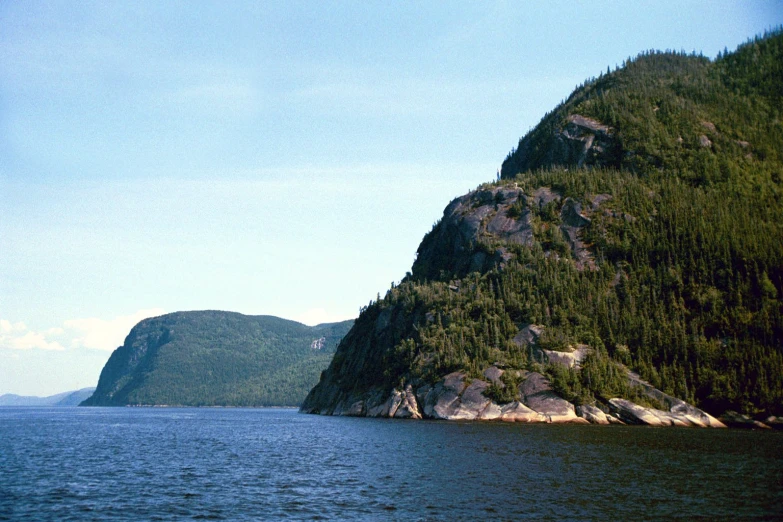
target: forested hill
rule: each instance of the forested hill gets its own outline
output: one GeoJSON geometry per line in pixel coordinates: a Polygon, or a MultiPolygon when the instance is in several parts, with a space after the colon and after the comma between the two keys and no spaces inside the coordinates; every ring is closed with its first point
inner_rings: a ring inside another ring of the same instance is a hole
{"type": "Polygon", "coordinates": [[[252,316],[220,311],[195,311],[174,313],[141,321],[131,330],[123,345],[115,350],[102,371],[97,388],[92,396],[81,405],[91,406],[152,405],[215,406],[298,406],[308,391],[317,381],[322,370],[328,366],[338,342],[350,328],[354,321],[326,324],[310,327],[297,322],[270,316],[252,316]]]}
{"type": "Polygon", "coordinates": [[[763,171],[776,180],[783,153],[783,128],[780,120],[783,101],[783,62],[783,39],[779,31],[743,44],[736,52],[721,54],[714,62],[702,56],[650,51],[626,62],[621,68],[588,81],[541,121],[538,126],[521,139],[517,148],[508,155],[502,166],[502,178],[510,179],[521,173],[559,166],[601,166],[630,171],[642,175],[666,172],[666,177],[678,177],[696,186],[728,181],[753,182],[756,177],[752,171],[763,171]]]}
{"type": "Polygon", "coordinates": [[[474,382],[497,404],[525,403],[525,378],[544,375],[555,393],[573,403],[609,410],[619,397],[662,409],[661,395],[640,383],[639,377],[670,396],[686,400],[716,415],[731,409],[757,415],[783,414],[783,33],[778,29],[715,59],[669,52],[647,52],[585,83],[523,138],[503,163],[502,179],[454,200],[421,243],[411,274],[379,300],[365,309],[339,347],[331,365],[303,405],[303,411],[364,415],[385,414],[392,410],[375,408],[379,401],[410,401],[403,415],[466,418],[454,404],[484,404],[470,418],[481,418],[490,409],[477,394],[465,397],[474,382]],[[441,412],[429,402],[434,389],[449,403],[441,412]]]}

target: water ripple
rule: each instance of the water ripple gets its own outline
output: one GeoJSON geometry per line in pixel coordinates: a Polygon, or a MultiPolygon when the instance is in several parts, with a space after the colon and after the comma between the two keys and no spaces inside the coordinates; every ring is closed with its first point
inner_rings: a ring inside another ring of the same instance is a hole
{"type": "Polygon", "coordinates": [[[717,430],[657,429],[612,427],[411,422],[307,416],[288,410],[192,409],[91,409],[0,408],[0,520],[415,520],[626,519],[701,518],[716,519],[777,518],[783,516],[783,434],[717,430]]]}

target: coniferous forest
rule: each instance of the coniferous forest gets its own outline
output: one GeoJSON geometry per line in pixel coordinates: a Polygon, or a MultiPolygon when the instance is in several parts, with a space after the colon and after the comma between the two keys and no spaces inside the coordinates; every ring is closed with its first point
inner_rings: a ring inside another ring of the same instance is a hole
{"type": "MultiPolygon", "coordinates": [[[[360,391],[382,383],[388,390],[408,382],[435,381],[458,369],[476,378],[489,366],[546,371],[557,393],[579,404],[619,396],[645,403],[626,377],[630,369],[659,389],[718,415],[728,410],[783,415],[783,33],[779,29],[750,40],[733,52],[724,51],[715,59],[678,52],[648,51],[584,83],[525,136],[503,162],[500,180],[479,187],[470,201],[510,220],[529,219],[531,240],[510,242],[489,233],[474,236],[459,253],[452,247],[461,232],[449,232],[445,216],[424,238],[411,272],[382,298],[368,304],[339,347],[327,375],[346,390],[360,391]],[[529,324],[542,327],[538,347],[566,352],[583,343],[593,349],[580,370],[545,364],[514,337],[529,324]],[[513,190],[527,195],[504,207],[504,196],[513,190]],[[497,262],[458,262],[464,260],[493,259],[497,262]]],[[[514,382],[488,390],[499,403],[514,382]]]]}
{"type": "Polygon", "coordinates": [[[130,332],[123,345],[115,350],[103,369],[95,393],[81,405],[88,406],[163,405],[190,406],[298,406],[321,372],[328,364],[340,339],[352,325],[352,321],[324,324],[312,327],[293,321],[271,316],[249,316],[237,313],[218,311],[193,311],[174,313],[141,321],[130,332]]]}

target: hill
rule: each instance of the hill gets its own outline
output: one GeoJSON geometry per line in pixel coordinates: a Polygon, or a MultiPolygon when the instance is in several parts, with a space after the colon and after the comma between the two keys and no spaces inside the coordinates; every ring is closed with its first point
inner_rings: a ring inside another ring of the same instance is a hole
{"type": "Polygon", "coordinates": [[[310,327],[297,322],[270,316],[252,316],[220,311],[195,311],[174,313],[143,320],[132,329],[122,345],[113,352],[102,371],[95,393],[81,404],[88,406],[153,405],[210,406],[298,406],[321,372],[328,364],[339,341],[354,321],[326,324],[310,327]]]}
{"type": "Polygon", "coordinates": [[[90,387],[74,391],[65,392],[46,397],[28,396],[22,396],[14,394],[5,394],[0,397],[0,406],[47,406],[62,407],[77,406],[84,400],[91,396],[95,389],[94,387],[90,387]]]}
{"type": "Polygon", "coordinates": [[[783,33],[777,31],[754,39],[713,61],[701,56],[649,51],[584,84],[525,136],[503,162],[502,179],[454,200],[420,245],[411,273],[379,301],[368,305],[344,339],[327,371],[301,407],[304,412],[379,416],[567,421],[603,414],[620,421],[654,424],[711,425],[710,416],[734,410],[757,415],[783,414],[783,137],[783,33]]]}

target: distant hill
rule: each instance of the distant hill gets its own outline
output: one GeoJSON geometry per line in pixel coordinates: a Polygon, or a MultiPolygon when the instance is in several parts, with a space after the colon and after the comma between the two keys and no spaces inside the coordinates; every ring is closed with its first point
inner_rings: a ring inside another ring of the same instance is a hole
{"type": "Polygon", "coordinates": [[[83,401],[92,395],[96,387],[89,387],[78,390],[66,392],[46,397],[27,396],[23,396],[12,394],[5,394],[0,397],[0,406],[45,406],[66,407],[77,406],[83,401]]]}
{"type": "Polygon", "coordinates": [[[297,322],[270,316],[249,316],[225,311],[194,311],[174,313],[144,320],[132,328],[123,345],[114,351],[102,371],[95,393],[81,405],[88,406],[155,405],[210,406],[298,406],[308,391],[318,380],[321,371],[327,367],[340,340],[354,321],[326,324],[310,327],[297,322]]]}
{"type": "Polygon", "coordinates": [[[761,416],[783,414],[783,31],[775,30],[715,59],[675,52],[646,52],[580,86],[525,136],[503,162],[501,178],[451,202],[440,221],[423,238],[410,274],[378,301],[365,308],[339,347],[330,366],[303,404],[302,411],[325,414],[412,417],[570,419],[588,406],[630,420],[633,402],[667,411],[646,417],[650,423],[693,423],[692,417],[671,417],[687,410],[684,400],[715,415],[734,410],[761,416]]]}

